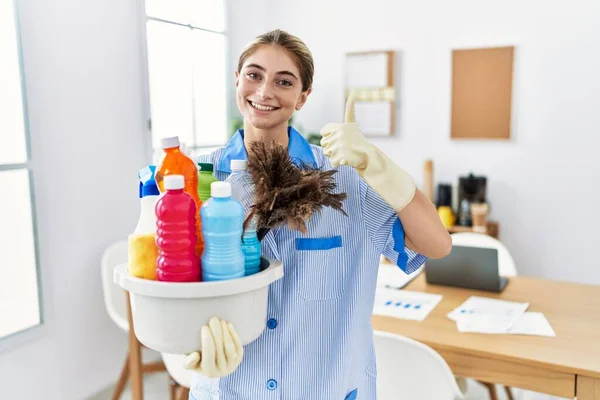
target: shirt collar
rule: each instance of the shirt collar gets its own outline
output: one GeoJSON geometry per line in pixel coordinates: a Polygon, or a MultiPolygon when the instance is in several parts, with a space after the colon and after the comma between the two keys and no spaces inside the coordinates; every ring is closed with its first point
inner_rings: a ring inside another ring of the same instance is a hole
{"type": "MultiPolygon", "coordinates": [[[[288,130],[289,143],[288,148],[290,157],[293,163],[299,166],[303,164],[312,164],[313,167],[318,166],[312,150],[311,146],[301,134],[289,125],[288,130]]],[[[244,130],[240,128],[232,137],[227,144],[218,162],[218,170],[227,173],[231,173],[230,164],[233,159],[247,160],[247,153],[244,144],[244,130]]]]}

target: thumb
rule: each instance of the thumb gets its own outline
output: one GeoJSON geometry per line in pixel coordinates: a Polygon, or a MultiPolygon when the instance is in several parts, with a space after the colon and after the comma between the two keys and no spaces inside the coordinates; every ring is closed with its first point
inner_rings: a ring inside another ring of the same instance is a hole
{"type": "Polygon", "coordinates": [[[344,123],[351,123],[356,122],[355,115],[355,103],[356,99],[354,95],[350,94],[346,102],[344,123]]]}
{"type": "Polygon", "coordinates": [[[201,360],[201,356],[200,356],[199,352],[193,352],[185,357],[184,360],[184,368],[189,369],[193,369],[198,368],[199,364],[201,360]]]}

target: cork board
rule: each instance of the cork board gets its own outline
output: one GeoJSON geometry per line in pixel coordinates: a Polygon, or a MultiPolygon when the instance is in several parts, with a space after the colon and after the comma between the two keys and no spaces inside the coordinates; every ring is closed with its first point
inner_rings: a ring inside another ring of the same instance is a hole
{"type": "Polygon", "coordinates": [[[451,139],[510,139],[511,133],[512,92],[513,70],[514,46],[489,48],[460,50],[454,50],[452,58],[452,99],[451,122],[451,139]]]}

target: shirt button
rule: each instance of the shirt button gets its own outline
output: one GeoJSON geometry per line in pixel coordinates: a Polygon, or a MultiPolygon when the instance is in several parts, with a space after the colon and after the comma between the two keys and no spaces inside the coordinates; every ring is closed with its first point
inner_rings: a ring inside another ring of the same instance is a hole
{"type": "Polygon", "coordinates": [[[275,390],[277,387],[277,381],[273,379],[269,379],[267,383],[267,388],[270,390],[275,390]]]}
{"type": "Polygon", "coordinates": [[[278,323],[276,319],[272,318],[267,321],[267,327],[270,329],[274,329],[276,328],[278,323]]]}

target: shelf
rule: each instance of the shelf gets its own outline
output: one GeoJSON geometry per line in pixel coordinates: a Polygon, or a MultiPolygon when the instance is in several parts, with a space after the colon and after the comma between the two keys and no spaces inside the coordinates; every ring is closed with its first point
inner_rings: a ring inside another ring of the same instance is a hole
{"type": "MultiPolygon", "coordinates": [[[[487,234],[495,238],[498,238],[499,232],[499,223],[494,221],[490,221],[488,224],[488,229],[486,233],[487,234]]],[[[456,225],[449,228],[448,227],[448,232],[450,233],[467,232],[474,232],[472,228],[473,227],[461,226],[456,225]]]]}

